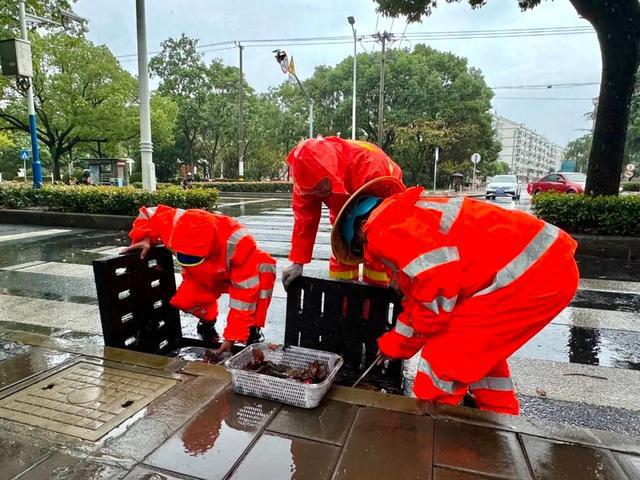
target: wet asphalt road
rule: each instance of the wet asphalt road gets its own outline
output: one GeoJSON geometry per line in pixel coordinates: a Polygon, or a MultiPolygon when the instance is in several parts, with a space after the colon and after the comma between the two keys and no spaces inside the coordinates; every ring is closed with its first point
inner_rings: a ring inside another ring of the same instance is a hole
{"type": "MultiPolygon", "coordinates": [[[[631,284],[619,283],[637,280],[640,276],[640,264],[579,258],[583,278],[614,280],[611,285],[599,284],[581,289],[572,306],[516,353],[517,360],[532,363],[551,361],[555,369],[573,377],[592,374],[579,369],[593,366],[605,372],[628,372],[628,383],[640,382],[640,357],[640,296],[631,284]]],[[[31,308],[32,318],[16,317],[17,308],[15,300],[66,302],[67,309],[96,308],[97,301],[90,265],[94,259],[101,258],[128,242],[123,232],[86,231],[35,227],[0,225],[0,300],[5,300],[5,313],[0,306],[0,321],[17,321],[19,327],[31,322],[33,329],[55,327],[57,322],[45,313],[53,304],[43,304],[44,312],[38,313],[36,302],[31,308]]],[[[625,388],[623,380],[608,377],[608,386],[595,392],[575,391],[565,388],[545,396],[537,394],[536,382],[544,385],[544,372],[529,374],[519,382],[518,369],[512,366],[518,385],[524,415],[640,436],[640,396],[608,402],[606,390],[625,388]]],[[[225,214],[240,217],[264,248],[278,258],[279,273],[285,265],[291,226],[290,202],[286,199],[233,198],[221,198],[220,211],[225,214]]],[[[285,294],[280,287],[276,291],[265,333],[269,340],[282,341],[284,336],[285,294]]],[[[305,268],[306,274],[323,274],[329,253],[327,215],[319,234],[313,263],[305,268]]],[[[71,330],[94,332],[99,326],[93,309],[84,316],[78,314],[75,325],[64,325],[63,336],[71,330]]],[[[494,202],[504,208],[529,211],[530,202],[527,197],[516,203],[503,198],[494,202]]],[[[193,331],[196,321],[185,316],[188,331],[193,331]]],[[[635,385],[628,395],[635,395],[639,388],[635,385]]]]}

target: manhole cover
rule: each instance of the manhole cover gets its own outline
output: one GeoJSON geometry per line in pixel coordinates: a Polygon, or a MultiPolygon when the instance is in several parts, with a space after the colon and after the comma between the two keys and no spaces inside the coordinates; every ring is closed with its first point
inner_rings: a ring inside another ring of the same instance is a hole
{"type": "Polygon", "coordinates": [[[53,431],[70,435],[93,441],[97,440],[176,384],[176,380],[129,371],[123,369],[85,363],[78,363],[60,372],[0,400],[0,417],[53,431]]]}

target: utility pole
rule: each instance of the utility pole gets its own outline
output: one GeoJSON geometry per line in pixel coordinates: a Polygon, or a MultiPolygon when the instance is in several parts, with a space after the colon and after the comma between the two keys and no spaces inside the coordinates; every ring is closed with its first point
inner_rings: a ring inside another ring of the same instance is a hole
{"type": "Polygon", "coordinates": [[[351,139],[354,140],[356,139],[356,103],[357,81],[357,41],[355,25],[355,19],[352,15],[348,17],[348,22],[351,26],[353,35],[353,77],[352,100],[352,126],[351,139]]]}
{"type": "Polygon", "coordinates": [[[437,167],[439,159],[439,147],[435,147],[435,153],[434,172],[434,193],[436,190],[437,170],[437,167]]]}
{"type": "MultiPolygon", "coordinates": [[[[32,79],[29,79],[29,84],[26,90],[27,101],[32,153],[32,165],[33,187],[39,189],[42,185],[42,169],[39,156],[39,148],[37,136],[37,130],[33,91],[32,79]]],[[[25,0],[19,0],[19,16],[22,39],[28,42],[28,36],[26,20],[25,5],[25,0]]],[[[25,184],[26,182],[26,168],[25,170],[25,184]]]]}
{"type": "Polygon", "coordinates": [[[139,103],[140,121],[140,152],[141,158],[142,180],[144,189],[152,192],[156,190],[156,186],[155,167],[152,156],[153,147],[151,135],[150,107],[149,92],[149,81],[147,51],[146,26],[145,0],[136,0],[137,42],[137,50],[140,105],[139,103]]]}
{"type": "Polygon", "coordinates": [[[239,69],[240,73],[239,96],[239,179],[243,181],[244,175],[244,152],[245,148],[244,129],[244,104],[243,71],[243,47],[240,42],[235,43],[239,49],[239,69]]]}
{"type": "Polygon", "coordinates": [[[385,31],[383,34],[378,33],[373,36],[382,43],[381,58],[380,77],[379,96],[378,135],[378,144],[382,149],[383,143],[383,136],[384,132],[383,127],[384,105],[384,87],[385,73],[386,51],[386,42],[392,40],[392,34],[385,31]]]}

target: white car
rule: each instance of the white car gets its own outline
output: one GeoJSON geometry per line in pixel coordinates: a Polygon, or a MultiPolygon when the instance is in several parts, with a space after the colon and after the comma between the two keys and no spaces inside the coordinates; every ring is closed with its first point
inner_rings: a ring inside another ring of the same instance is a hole
{"type": "Polygon", "coordinates": [[[516,175],[498,175],[493,177],[486,187],[486,199],[494,199],[497,197],[510,197],[515,200],[519,200],[521,193],[521,185],[518,181],[516,175]]]}

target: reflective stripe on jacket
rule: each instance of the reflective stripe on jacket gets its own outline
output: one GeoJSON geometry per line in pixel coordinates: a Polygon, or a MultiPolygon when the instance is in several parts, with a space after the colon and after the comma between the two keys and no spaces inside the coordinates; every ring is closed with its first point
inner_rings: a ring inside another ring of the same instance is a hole
{"type": "Polygon", "coordinates": [[[175,307],[188,312],[192,312],[205,321],[215,321],[218,314],[217,300],[223,292],[229,293],[229,304],[230,310],[224,335],[225,339],[244,341],[248,337],[249,329],[255,322],[256,311],[261,298],[265,296],[263,291],[272,289],[273,283],[263,281],[263,270],[269,269],[275,279],[275,261],[267,254],[258,249],[254,239],[242,225],[233,218],[200,210],[182,210],[160,205],[141,209],[130,233],[133,243],[146,237],[150,238],[153,244],[162,243],[172,251],[206,258],[201,264],[191,267],[183,267],[183,281],[171,302],[175,307]]]}
{"type": "MultiPolygon", "coordinates": [[[[366,240],[365,257],[368,261],[377,261],[385,265],[393,281],[397,283],[404,295],[403,308],[395,330],[381,338],[380,343],[383,353],[400,358],[408,358],[420,348],[419,339],[445,329],[457,305],[474,296],[490,295],[508,287],[527,275],[557,241],[565,242],[569,258],[574,254],[575,243],[566,233],[524,212],[510,211],[491,204],[467,198],[434,198],[426,196],[422,188],[416,187],[386,200],[372,214],[364,228],[366,240]]],[[[518,299],[514,298],[514,308],[518,299]]]]}

